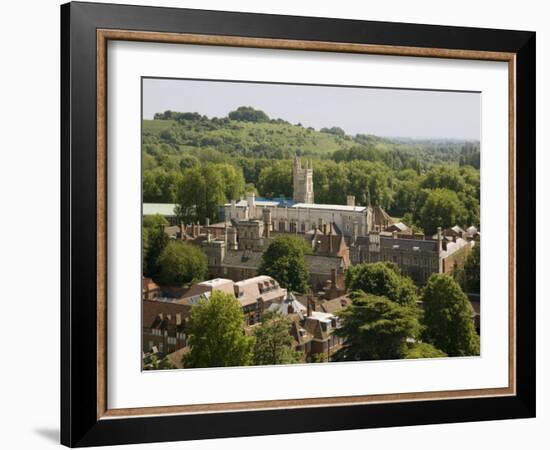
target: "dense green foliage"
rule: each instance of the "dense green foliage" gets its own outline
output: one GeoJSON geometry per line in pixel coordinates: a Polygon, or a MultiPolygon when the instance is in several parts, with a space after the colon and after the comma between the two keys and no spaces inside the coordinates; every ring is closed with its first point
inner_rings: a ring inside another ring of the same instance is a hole
{"type": "Polygon", "coordinates": [[[143,202],[179,203],[182,221],[203,221],[209,215],[210,220],[217,220],[218,210],[215,204],[237,199],[250,189],[265,197],[292,196],[292,158],[297,155],[313,160],[315,199],[318,203],[345,204],[347,195],[354,195],[358,204],[372,204],[384,207],[394,216],[407,218],[407,224],[431,233],[434,227],[479,225],[479,143],[462,141],[390,139],[360,134],[351,137],[338,127],[325,128],[319,131],[268,117],[264,112],[242,106],[223,118],[209,118],[196,113],[167,111],[155,115],[155,120],[144,120],[143,125],[143,202]],[[441,202],[449,198],[451,203],[448,208],[442,207],[441,202]],[[437,220],[429,220],[435,210],[437,220]]]}
{"type": "Polygon", "coordinates": [[[157,355],[151,354],[146,354],[143,358],[143,370],[159,370],[174,369],[175,367],[171,361],[165,357],[160,359],[157,355]]]}
{"type": "Polygon", "coordinates": [[[244,333],[244,317],[240,303],[232,294],[228,294],[215,290],[208,300],[201,300],[198,305],[192,307],[190,320],[187,329],[189,340],[190,352],[184,356],[182,361],[185,368],[225,367],[249,365],[252,361],[254,344],[254,338],[244,333]]]}
{"type": "Polygon", "coordinates": [[[244,191],[245,184],[242,172],[232,165],[223,163],[216,164],[212,163],[203,163],[205,164],[183,169],[178,179],[175,200],[177,204],[176,213],[180,221],[186,223],[199,221],[204,224],[206,217],[214,221],[218,220],[219,206],[232,199],[238,198],[244,191]]]}
{"type": "Polygon", "coordinates": [[[341,327],[336,332],[345,339],[343,347],[335,353],[334,359],[338,361],[354,361],[392,359],[399,359],[404,357],[408,349],[408,339],[418,336],[420,328],[415,307],[403,306],[384,297],[372,295],[360,291],[352,294],[352,304],[340,312],[341,327]]]}
{"type": "Polygon", "coordinates": [[[464,264],[464,280],[465,288],[467,292],[476,293],[480,294],[480,241],[478,240],[467,257],[464,264]]]}
{"type": "Polygon", "coordinates": [[[422,342],[410,345],[405,352],[404,359],[413,359],[430,358],[447,357],[448,355],[444,352],[438,349],[432,345],[427,343],[422,342]]]}
{"type": "Polygon", "coordinates": [[[262,262],[257,272],[263,274],[273,277],[280,285],[292,291],[303,293],[308,290],[309,274],[305,261],[305,254],[311,251],[304,239],[291,235],[277,235],[271,242],[262,255],[262,262]]]}
{"type": "Polygon", "coordinates": [[[157,260],[158,268],[158,274],[155,279],[161,284],[172,285],[181,285],[189,283],[193,281],[199,281],[203,279],[207,272],[207,258],[200,248],[187,242],[177,241],[170,241],[163,250],[157,260]]]}
{"type": "Polygon", "coordinates": [[[164,227],[169,224],[162,215],[144,216],[142,227],[142,238],[143,248],[142,252],[143,260],[143,275],[155,279],[157,279],[159,272],[158,259],[168,243],[168,237],[164,231],[164,227]]]}
{"type": "Polygon", "coordinates": [[[282,315],[268,312],[264,314],[261,325],[254,329],[255,342],[253,364],[258,365],[293,364],[303,360],[303,354],[292,349],[293,339],[289,332],[291,323],[289,319],[282,315]]]}
{"type": "Polygon", "coordinates": [[[475,330],[472,318],[472,310],[467,298],[456,281],[448,275],[442,274],[432,274],[424,288],[422,298],[424,310],[423,321],[425,328],[423,335],[424,340],[440,349],[450,356],[466,356],[479,355],[480,347],[480,340],[475,330]]]}
{"type": "Polygon", "coordinates": [[[373,295],[386,297],[390,300],[402,305],[411,306],[416,306],[417,296],[416,287],[410,278],[401,275],[398,267],[390,263],[377,262],[379,263],[364,263],[353,266],[349,268],[346,274],[346,288],[350,291],[357,291],[361,290],[365,292],[373,295]]]}

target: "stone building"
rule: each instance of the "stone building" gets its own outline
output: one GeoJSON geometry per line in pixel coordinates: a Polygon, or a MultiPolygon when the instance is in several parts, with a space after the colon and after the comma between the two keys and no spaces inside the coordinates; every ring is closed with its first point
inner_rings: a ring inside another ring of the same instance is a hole
{"type": "Polygon", "coordinates": [[[360,236],[365,235],[372,231],[382,231],[393,223],[391,217],[380,207],[355,205],[355,196],[347,195],[347,205],[314,204],[313,179],[313,170],[309,162],[304,168],[296,157],[293,168],[293,180],[294,202],[283,202],[272,200],[257,200],[254,193],[248,194],[246,199],[234,200],[224,206],[225,221],[237,220],[241,221],[258,220],[265,222],[265,216],[269,214],[269,230],[273,232],[304,233],[317,227],[321,228],[327,224],[334,224],[344,236],[360,236]]]}
{"type": "Polygon", "coordinates": [[[191,307],[197,304],[202,300],[208,300],[214,290],[218,290],[222,292],[234,295],[241,305],[245,318],[245,325],[249,326],[261,322],[263,314],[273,303],[281,303],[287,295],[287,290],[281,287],[276,280],[268,276],[262,275],[242,280],[236,282],[230,279],[224,278],[217,278],[201,282],[192,286],[188,292],[181,298],[175,301],[174,304],[185,305],[191,307]]]}
{"type": "Polygon", "coordinates": [[[442,233],[439,229],[435,239],[427,239],[416,236],[400,237],[395,230],[391,236],[373,232],[366,236],[359,237],[350,245],[350,255],[352,264],[367,263],[386,261],[396,264],[404,275],[410,276],[418,284],[424,284],[432,273],[450,273],[456,265],[462,265],[465,257],[475,243],[459,238],[454,242],[447,242],[444,238],[442,233]]]}

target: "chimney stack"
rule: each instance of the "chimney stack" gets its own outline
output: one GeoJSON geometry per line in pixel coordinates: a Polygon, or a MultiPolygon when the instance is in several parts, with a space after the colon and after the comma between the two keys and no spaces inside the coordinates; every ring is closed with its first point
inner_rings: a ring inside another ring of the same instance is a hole
{"type": "Polygon", "coordinates": [[[315,306],[313,300],[313,296],[310,294],[308,294],[307,297],[307,316],[311,316],[313,311],[315,311],[315,306]]]}
{"type": "Polygon", "coordinates": [[[353,195],[348,195],[347,198],[347,206],[351,206],[355,207],[355,196],[353,195]]]}
{"type": "Polygon", "coordinates": [[[392,234],[393,238],[393,239],[397,239],[397,231],[394,230],[392,234]]]}
{"type": "Polygon", "coordinates": [[[334,289],[336,288],[336,269],[332,268],[331,271],[331,288],[334,289]]]}
{"type": "Polygon", "coordinates": [[[208,226],[206,227],[210,226],[210,218],[207,217],[205,220],[205,226],[208,226]]]}
{"type": "Polygon", "coordinates": [[[196,226],[196,235],[199,236],[200,234],[200,223],[201,222],[197,221],[196,226]]]}
{"type": "Polygon", "coordinates": [[[441,252],[442,250],[442,229],[441,227],[437,227],[437,235],[438,247],[438,251],[441,252]]]}

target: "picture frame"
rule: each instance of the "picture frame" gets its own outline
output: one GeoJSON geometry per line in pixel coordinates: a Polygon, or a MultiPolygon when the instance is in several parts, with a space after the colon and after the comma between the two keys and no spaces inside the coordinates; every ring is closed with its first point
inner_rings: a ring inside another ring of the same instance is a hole
{"type": "Polygon", "coordinates": [[[325,431],[535,417],[535,412],[535,196],[535,32],[380,22],[72,2],[61,6],[61,293],[61,443],[70,447],[325,431]],[[506,388],[315,398],[168,406],[127,409],[110,409],[107,400],[107,241],[107,143],[108,129],[107,106],[107,44],[111,41],[124,41],[266,49],[354,54],[497,61],[508,63],[509,77],[508,185],[509,317],[509,382],[506,388]]]}

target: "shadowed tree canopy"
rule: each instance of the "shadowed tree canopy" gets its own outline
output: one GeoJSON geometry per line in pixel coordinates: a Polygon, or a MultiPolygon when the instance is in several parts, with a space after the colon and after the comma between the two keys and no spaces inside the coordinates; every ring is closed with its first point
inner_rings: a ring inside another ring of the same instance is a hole
{"type": "Polygon", "coordinates": [[[424,310],[423,321],[425,328],[423,335],[425,341],[442,350],[450,356],[466,356],[479,355],[480,349],[480,340],[475,330],[472,318],[472,308],[467,298],[456,281],[448,275],[442,274],[433,274],[429,279],[424,289],[422,297],[424,310]]]}
{"type": "Polygon", "coordinates": [[[427,343],[422,342],[420,343],[416,343],[409,346],[404,355],[405,359],[413,359],[434,358],[447,357],[448,355],[444,352],[438,349],[432,345],[427,343]]]}
{"type": "Polygon", "coordinates": [[[306,266],[305,259],[305,254],[311,251],[304,239],[289,235],[278,235],[272,241],[262,255],[262,262],[258,270],[259,274],[269,275],[279,282],[282,286],[292,291],[303,293],[307,291],[309,279],[309,272],[306,266]]]}
{"type": "Polygon", "coordinates": [[[260,365],[291,364],[299,362],[303,359],[303,354],[292,349],[293,338],[290,334],[290,329],[291,323],[289,319],[280,314],[268,312],[263,316],[261,325],[254,330],[255,344],[253,365],[260,365]]]}
{"type": "Polygon", "coordinates": [[[182,285],[197,280],[203,279],[207,272],[207,257],[198,247],[188,243],[179,241],[170,241],[163,250],[158,259],[158,274],[157,279],[161,284],[174,285],[182,285]]]}
{"type": "Polygon", "coordinates": [[[417,317],[417,311],[412,307],[400,305],[384,297],[372,295],[360,291],[352,293],[352,304],[340,312],[341,327],[336,332],[345,339],[344,346],[334,354],[334,361],[353,361],[395,359],[403,358],[408,348],[407,339],[417,337],[421,329],[417,317]]]}
{"type": "Polygon", "coordinates": [[[468,220],[466,209],[456,193],[448,189],[437,189],[428,191],[427,197],[422,207],[419,212],[419,218],[418,223],[427,235],[432,235],[437,231],[437,227],[444,229],[451,227],[457,224],[463,224],[468,220]]]}
{"type": "Polygon", "coordinates": [[[192,368],[244,366],[251,364],[253,356],[254,338],[245,334],[244,329],[244,316],[240,303],[233,295],[214,290],[208,300],[201,300],[197,305],[192,307],[191,315],[187,330],[190,352],[181,359],[185,368],[192,368]]]}
{"type": "Polygon", "coordinates": [[[415,306],[417,299],[416,287],[410,278],[401,275],[398,267],[390,263],[378,262],[376,263],[364,263],[353,266],[346,272],[346,286],[349,291],[354,291],[361,290],[369,294],[386,297],[390,300],[402,305],[415,306]]]}
{"type": "Polygon", "coordinates": [[[465,288],[467,292],[476,293],[480,294],[480,242],[481,241],[477,240],[472,250],[468,255],[465,261],[464,267],[465,283],[465,288]]]}
{"type": "Polygon", "coordinates": [[[267,122],[270,120],[268,115],[264,112],[260,110],[257,110],[252,107],[248,106],[242,106],[237,108],[237,110],[229,112],[228,116],[231,120],[249,122],[254,122],[258,123],[267,122]]]}

